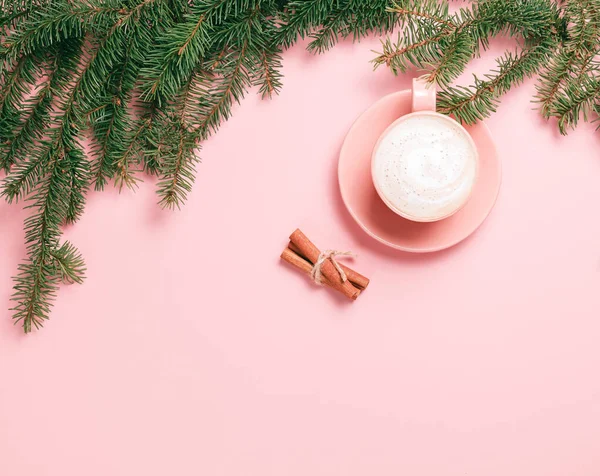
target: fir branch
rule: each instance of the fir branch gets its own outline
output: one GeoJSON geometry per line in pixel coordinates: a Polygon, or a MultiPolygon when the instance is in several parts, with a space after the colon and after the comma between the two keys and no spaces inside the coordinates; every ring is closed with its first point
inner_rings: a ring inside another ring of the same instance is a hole
{"type": "Polygon", "coordinates": [[[13,309],[15,322],[22,321],[25,332],[30,332],[33,326],[39,328],[47,318],[60,278],[52,253],[58,246],[61,224],[75,220],[83,210],[85,190],[87,186],[87,172],[82,150],[77,143],[78,130],[73,121],[75,101],[79,81],[73,82],[70,76],[76,69],[80,58],[81,41],[64,46],[56,81],[56,106],[62,113],[52,120],[53,125],[44,139],[31,149],[32,155],[27,161],[19,165],[19,170],[7,177],[3,193],[9,201],[31,194],[29,200],[33,203],[27,207],[35,210],[34,214],[26,220],[25,225],[29,259],[19,267],[20,273],[15,278],[15,292],[12,298],[18,303],[13,309]]]}
{"type": "Polygon", "coordinates": [[[399,15],[401,21],[405,26],[404,31],[399,34],[397,43],[393,44],[389,39],[382,43],[383,53],[373,60],[376,68],[384,63],[391,68],[394,73],[404,72],[411,66],[430,70],[426,76],[427,82],[435,82],[443,86],[447,85],[463,71],[469,61],[475,54],[479,38],[475,35],[477,19],[473,18],[470,11],[464,9],[454,15],[449,15],[447,3],[439,3],[433,0],[405,2],[401,5],[396,4],[391,10],[399,15]]]}
{"type": "Polygon", "coordinates": [[[42,179],[46,170],[51,158],[51,151],[40,151],[38,146],[33,154],[25,161],[19,164],[3,181],[1,194],[9,203],[17,202],[30,194],[42,179]]]}
{"type": "Polygon", "coordinates": [[[327,51],[341,39],[352,37],[355,42],[371,32],[381,34],[390,32],[399,23],[399,17],[396,13],[389,10],[390,0],[313,0],[309,1],[297,0],[289,2],[282,17],[282,24],[277,33],[276,42],[284,48],[289,48],[300,38],[311,37],[308,49],[312,53],[321,53],[327,51]]]}
{"type": "Polygon", "coordinates": [[[5,71],[4,83],[0,93],[0,109],[3,115],[6,115],[6,109],[15,110],[17,105],[28,91],[30,86],[34,84],[38,78],[35,74],[36,60],[34,56],[30,55],[23,55],[18,61],[11,71],[5,71]]]}
{"type": "Polygon", "coordinates": [[[228,5],[228,0],[200,1],[191,8],[190,13],[185,15],[182,22],[176,24],[165,30],[157,39],[156,46],[148,58],[148,65],[143,72],[143,76],[148,78],[143,85],[144,93],[142,97],[145,101],[157,100],[160,105],[164,104],[178,93],[180,87],[185,83],[205,54],[210,49],[211,43],[209,36],[215,23],[219,22],[229,12],[228,5]]]}
{"type": "MultiPolygon", "coordinates": [[[[55,260],[53,254],[57,248],[60,234],[59,227],[66,217],[66,192],[69,188],[61,171],[62,162],[59,158],[51,164],[48,176],[44,180],[34,201],[28,208],[34,209],[36,213],[25,221],[26,237],[26,242],[28,246],[28,260],[19,266],[19,273],[15,278],[14,293],[12,299],[17,303],[13,310],[15,323],[21,322],[25,333],[32,331],[32,327],[39,328],[43,326],[43,321],[48,319],[52,301],[55,299],[58,283],[64,273],[57,273],[55,260]]],[[[69,267],[69,262],[63,262],[70,273],[76,276],[77,272],[69,267]]]]}
{"type": "Polygon", "coordinates": [[[68,188],[67,207],[65,219],[65,224],[70,224],[74,223],[80,218],[83,213],[85,205],[85,195],[90,182],[90,166],[81,148],[77,142],[77,135],[78,131],[73,127],[71,131],[65,129],[70,126],[64,126],[62,130],[63,134],[62,143],[65,149],[64,154],[64,167],[62,171],[66,176],[68,181],[68,188]]]}
{"type": "Polygon", "coordinates": [[[278,50],[265,51],[261,52],[260,62],[261,68],[252,83],[259,86],[259,92],[263,98],[271,98],[280,91],[281,87],[282,87],[280,70],[282,60],[278,50]]]}
{"type": "MultiPolygon", "coordinates": [[[[139,138],[146,128],[150,127],[150,124],[146,121],[142,121],[138,126],[135,132],[127,131],[130,135],[124,144],[124,148],[121,156],[115,164],[116,171],[115,180],[115,186],[121,191],[124,186],[132,190],[136,188],[138,183],[138,180],[131,168],[131,164],[135,161],[134,153],[138,152],[139,138]]],[[[138,158],[137,163],[142,162],[138,158]]]]}
{"type": "Polygon", "coordinates": [[[10,36],[4,44],[5,51],[3,55],[6,61],[16,61],[21,55],[32,54],[35,50],[59,43],[63,40],[70,38],[82,38],[87,28],[102,29],[115,22],[120,14],[127,13],[118,5],[110,5],[111,2],[99,2],[84,3],[79,3],[75,6],[71,5],[51,6],[44,9],[34,10],[15,34],[10,36]]]}
{"type": "Polygon", "coordinates": [[[327,19],[322,22],[323,26],[315,32],[310,33],[311,42],[309,43],[308,50],[317,54],[325,52],[334,46],[337,42],[339,37],[345,37],[348,33],[348,16],[349,12],[347,6],[336,6],[329,15],[327,19]]]}
{"type": "Polygon", "coordinates": [[[576,61],[576,50],[571,48],[561,48],[561,50],[553,57],[545,70],[540,73],[540,80],[537,85],[537,94],[536,99],[541,105],[540,109],[544,117],[549,117],[553,114],[555,102],[560,90],[564,85],[565,81],[570,78],[576,61]]]}
{"type": "Polygon", "coordinates": [[[170,15],[166,13],[162,2],[158,0],[142,0],[119,19],[110,29],[97,50],[84,79],[81,95],[81,103],[83,108],[90,111],[89,116],[93,127],[94,141],[92,152],[95,159],[92,166],[93,182],[96,190],[103,190],[107,182],[119,173],[119,184],[124,184],[123,180],[132,185],[134,181],[131,175],[123,176],[124,169],[121,158],[125,149],[126,131],[131,128],[133,119],[129,109],[141,69],[152,46],[153,36],[159,32],[165,21],[169,21],[170,15]],[[162,19],[158,22],[151,23],[152,19],[158,17],[162,19]]]}
{"type": "Polygon", "coordinates": [[[124,154],[125,160],[129,160],[128,157],[137,155],[139,164],[141,163],[143,171],[151,175],[158,175],[162,159],[162,151],[164,145],[161,139],[162,132],[160,127],[156,127],[163,121],[160,120],[161,112],[159,109],[158,102],[143,103],[143,113],[134,125],[128,136],[126,153],[124,154]]]}
{"type": "MultiPolygon", "coordinates": [[[[12,121],[4,132],[6,136],[5,142],[0,149],[0,167],[8,172],[11,167],[16,163],[20,155],[24,154],[28,146],[37,141],[41,138],[45,127],[50,119],[50,109],[52,101],[52,89],[56,86],[54,80],[54,74],[56,70],[51,68],[47,75],[46,81],[36,93],[33,98],[27,101],[27,106],[23,108],[23,112],[28,115],[23,121],[12,121]]],[[[54,69],[57,63],[56,60],[53,61],[54,69]]]]}
{"type": "Polygon", "coordinates": [[[309,51],[315,53],[323,53],[335,45],[339,40],[352,36],[354,41],[358,41],[370,32],[381,34],[390,32],[401,20],[400,16],[388,8],[389,0],[374,0],[370,1],[350,0],[340,0],[331,8],[327,17],[320,26],[313,26],[313,31],[308,35],[312,40],[307,47],[309,51]]]}
{"type": "Polygon", "coordinates": [[[345,38],[351,34],[355,42],[372,32],[378,35],[381,35],[392,32],[395,27],[401,24],[401,18],[394,12],[389,9],[390,0],[372,0],[368,1],[358,0],[348,0],[348,8],[352,15],[348,20],[347,33],[344,37],[345,38]]]}
{"type": "Polygon", "coordinates": [[[256,0],[245,10],[241,10],[231,18],[224,19],[223,32],[216,41],[219,46],[217,60],[199,66],[195,77],[188,76],[187,89],[180,97],[184,97],[184,113],[182,123],[186,128],[193,130],[196,140],[203,140],[218,129],[219,125],[230,117],[232,105],[240,102],[246,91],[262,73],[261,51],[265,46],[256,39],[262,30],[265,17],[261,9],[262,3],[256,0]],[[185,117],[195,117],[193,126],[186,124],[185,117]]]}
{"type": "Polygon", "coordinates": [[[465,23],[472,19],[473,34],[483,48],[487,48],[489,39],[498,35],[503,34],[524,39],[526,47],[530,42],[536,43],[540,38],[552,36],[558,41],[562,39],[564,24],[564,20],[560,18],[559,11],[555,3],[548,0],[482,0],[473,4],[472,10],[462,9],[456,14],[460,23],[465,23]]]}
{"type": "Polygon", "coordinates": [[[426,76],[426,80],[431,83],[435,83],[446,86],[463,72],[476,51],[476,44],[474,38],[467,34],[457,31],[447,38],[447,41],[440,40],[443,44],[444,52],[439,59],[437,63],[426,76]]]}
{"type": "Polygon", "coordinates": [[[412,23],[416,21],[429,27],[440,28],[445,30],[450,29],[455,29],[457,26],[450,19],[448,13],[448,2],[439,2],[435,0],[410,0],[396,3],[388,10],[398,15],[401,24],[412,23]]]}
{"type": "Polygon", "coordinates": [[[171,133],[175,141],[163,152],[163,161],[161,165],[161,179],[158,185],[158,194],[160,198],[159,205],[164,208],[172,209],[181,207],[191,189],[195,176],[195,162],[197,161],[194,150],[196,146],[195,137],[180,124],[171,133]]]}
{"type": "Polygon", "coordinates": [[[195,176],[195,167],[196,157],[194,151],[196,144],[196,137],[192,132],[188,121],[190,113],[191,102],[194,98],[193,87],[198,76],[194,73],[189,79],[173,106],[174,110],[171,116],[162,117],[167,121],[167,130],[161,133],[162,158],[159,171],[161,177],[158,185],[157,192],[160,198],[159,205],[164,208],[172,209],[181,207],[191,189],[195,176]]]}
{"type": "Polygon", "coordinates": [[[413,40],[409,37],[408,43],[400,32],[397,42],[394,43],[388,38],[382,42],[382,53],[377,56],[372,62],[376,68],[384,64],[389,67],[394,74],[406,72],[412,65],[422,69],[425,64],[433,64],[441,59],[441,51],[439,47],[439,41],[450,35],[449,31],[444,30],[434,35],[417,40],[413,40]]]}
{"type": "Polygon", "coordinates": [[[85,277],[85,272],[86,270],[84,260],[79,252],[70,242],[66,241],[57,249],[52,249],[49,253],[52,258],[55,269],[57,275],[63,283],[70,284],[75,283],[82,284],[85,277]]]}
{"type": "Polygon", "coordinates": [[[566,84],[564,90],[555,98],[553,106],[553,114],[558,120],[559,129],[562,134],[566,134],[569,128],[575,128],[582,117],[585,122],[596,112],[596,105],[600,96],[600,80],[592,76],[586,76],[581,78],[576,82],[570,82],[566,84]]]}
{"type": "Polygon", "coordinates": [[[475,78],[473,87],[450,87],[438,94],[438,112],[445,114],[453,114],[459,121],[471,124],[487,117],[496,110],[499,97],[509,90],[513,86],[519,84],[526,78],[532,76],[546,60],[551,50],[553,43],[549,40],[545,43],[531,46],[516,54],[508,53],[497,60],[498,67],[494,75],[485,75],[485,79],[475,78]]]}
{"type": "Polygon", "coordinates": [[[162,128],[165,127],[160,118],[156,103],[148,105],[139,119],[130,123],[124,133],[123,141],[120,143],[121,153],[115,164],[115,185],[120,191],[125,187],[134,190],[138,185],[139,179],[135,174],[142,170],[151,175],[158,175],[161,166],[164,146],[155,133],[162,134],[162,128]]]}
{"type": "Polygon", "coordinates": [[[95,142],[92,151],[95,157],[92,167],[92,181],[96,191],[103,191],[108,180],[114,175],[114,165],[116,158],[111,149],[111,143],[117,142],[120,138],[114,136],[123,134],[124,130],[116,125],[116,122],[123,121],[123,108],[120,102],[120,98],[116,97],[109,103],[98,107],[92,117],[95,142]]]}
{"type": "Polygon", "coordinates": [[[55,131],[55,137],[49,150],[45,177],[41,181],[35,196],[31,198],[32,204],[25,208],[36,210],[34,214],[25,221],[28,260],[19,266],[20,273],[14,278],[14,293],[12,299],[18,303],[13,309],[15,322],[21,322],[26,333],[32,331],[32,325],[38,329],[48,317],[52,302],[55,297],[59,280],[69,279],[76,282],[80,281],[83,267],[81,258],[71,246],[59,248],[60,226],[81,212],[73,209],[73,198],[77,192],[73,188],[73,183],[69,183],[67,170],[73,165],[73,150],[68,150],[69,144],[65,139],[64,129],[60,128],[55,131]]]}
{"type": "Polygon", "coordinates": [[[540,105],[541,112],[546,118],[556,114],[555,103],[558,96],[565,87],[566,83],[574,79],[578,81],[596,69],[595,58],[599,50],[598,41],[600,37],[600,2],[596,0],[581,0],[567,2],[564,9],[565,18],[568,18],[567,25],[568,38],[555,54],[547,66],[540,74],[540,81],[538,82],[536,100],[540,105]]]}
{"type": "Polygon", "coordinates": [[[293,0],[288,3],[285,11],[282,16],[282,24],[277,33],[277,42],[284,48],[290,48],[299,38],[304,39],[311,30],[326,21],[330,11],[336,4],[338,0],[293,0]]]}
{"type": "MultiPolygon", "coordinates": [[[[19,162],[3,182],[1,195],[11,203],[27,196],[41,180],[50,161],[55,145],[47,136],[45,140],[41,140],[45,135],[57,137],[56,126],[60,120],[65,118],[66,111],[64,102],[72,88],[72,76],[80,64],[82,42],[78,38],[63,43],[55,52],[56,55],[47,85],[47,90],[43,97],[40,96],[37,105],[31,113],[30,120],[19,129],[10,146],[18,147],[21,142],[21,150],[27,151],[27,159],[19,162]],[[63,114],[57,114],[52,119],[50,115],[50,108],[54,104],[58,109],[62,107],[63,114]]],[[[11,148],[3,158],[3,163],[12,164],[11,148]]],[[[73,99],[66,103],[73,105],[73,99]]]]}
{"type": "MultiPolygon", "coordinates": [[[[23,55],[16,64],[13,69],[9,71],[5,71],[3,88],[0,91],[0,142],[5,144],[9,142],[13,131],[19,124],[22,120],[22,117],[27,115],[29,111],[23,104],[29,105],[25,99],[40,77],[42,67],[40,58],[33,55],[23,55]]],[[[3,164],[5,170],[10,164],[3,164]]]]}
{"type": "Polygon", "coordinates": [[[194,128],[197,137],[203,140],[218,129],[219,125],[230,117],[232,104],[235,102],[239,103],[244,94],[246,89],[251,83],[251,79],[248,73],[249,59],[246,55],[247,50],[244,46],[239,52],[231,52],[225,55],[217,69],[217,73],[209,72],[204,72],[196,86],[192,85],[192,94],[199,98],[196,109],[198,120],[194,128]]]}
{"type": "Polygon", "coordinates": [[[539,44],[539,38],[546,38],[559,21],[557,11],[545,0],[483,0],[475,4],[472,9],[464,8],[453,14],[449,14],[447,2],[439,3],[434,0],[409,0],[396,5],[389,10],[397,13],[405,27],[395,44],[388,39],[382,43],[383,52],[373,60],[375,67],[385,64],[391,68],[394,73],[405,72],[411,65],[428,71],[425,76],[428,82],[434,82],[444,87],[448,85],[462,73],[470,60],[479,54],[479,48],[487,48],[489,38],[502,33],[521,34],[532,44],[539,44]]]}
{"type": "Polygon", "coordinates": [[[18,20],[21,20],[29,14],[31,10],[27,9],[19,11],[8,11],[7,13],[5,9],[0,9],[4,14],[0,18],[0,30],[5,36],[9,35],[11,30],[13,30],[18,24],[18,20]]]}

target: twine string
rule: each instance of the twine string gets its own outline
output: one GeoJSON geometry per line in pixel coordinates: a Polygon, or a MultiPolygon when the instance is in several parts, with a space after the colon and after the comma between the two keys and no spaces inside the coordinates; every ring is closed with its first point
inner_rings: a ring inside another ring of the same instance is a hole
{"type": "Polygon", "coordinates": [[[346,274],[334,257],[355,257],[356,255],[349,251],[326,250],[321,252],[311,271],[311,279],[320,286],[322,283],[322,271],[321,269],[326,260],[330,260],[339,274],[342,282],[346,282],[347,278],[346,274]]]}

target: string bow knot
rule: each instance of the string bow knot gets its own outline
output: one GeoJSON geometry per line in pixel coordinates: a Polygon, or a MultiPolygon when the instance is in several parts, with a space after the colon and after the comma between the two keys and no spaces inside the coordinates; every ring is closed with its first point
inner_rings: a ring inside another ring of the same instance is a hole
{"type": "Polygon", "coordinates": [[[349,257],[353,258],[357,255],[349,251],[342,252],[335,250],[326,250],[321,252],[311,271],[311,279],[320,286],[322,283],[322,273],[321,268],[326,260],[330,260],[339,274],[342,282],[346,282],[347,278],[346,274],[335,258],[336,256],[349,257]]]}

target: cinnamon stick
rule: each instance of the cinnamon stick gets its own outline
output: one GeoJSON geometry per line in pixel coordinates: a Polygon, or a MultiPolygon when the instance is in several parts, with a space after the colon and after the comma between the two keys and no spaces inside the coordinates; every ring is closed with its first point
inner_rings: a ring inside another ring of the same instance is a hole
{"type": "MultiPolygon", "coordinates": [[[[362,290],[366,289],[370,282],[370,280],[364,276],[352,269],[339,262],[338,263],[345,273],[348,279],[353,285],[362,291],[362,290]]],[[[295,253],[306,260],[308,259],[304,256],[300,250],[295,244],[291,242],[288,244],[288,248],[295,253]]],[[[315,263],[309,263],[313,265],[315,263]]]]}
{"type": "MultiPolygon", "coordinates": [[[[361,291],[352,285],[350,281],[343,282],[341,277],[330,260],[326,260],[321,267],[321,272],[328,280],[333,288],[339,291],[349,298],[353,300],[357,298],[361,291]]],[[[321,252],[298,228],[290,236],[290,241],[300,250],[301,254],[314,264],[317,261],[321,252]]]]}
{"type": "MultiPolygon", "coordinates": [[[[283,261],[285,261],[293,266],[306,273],[306,274],[310,274],[312,270],[312,264],[308,261],[289,248],[285,248],[280,256],[283,261]]],[[[332,285],[326,277],[323,277],[322,283],[327,286],[332,287],[332,285]]]]}

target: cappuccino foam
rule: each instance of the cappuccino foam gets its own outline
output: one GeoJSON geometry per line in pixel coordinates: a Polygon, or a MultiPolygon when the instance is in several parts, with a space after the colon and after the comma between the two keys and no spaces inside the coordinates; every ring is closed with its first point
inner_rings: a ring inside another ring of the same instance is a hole
{"type": "Polygon", "coordinates": [[[381,193],[393,208],[409,218],[419,221],[431,221],[451,215],[467,201],[475,181],[477,172],[477,152],[465,130],[456,123],[443,117],[422,114],[406,117],[389,130],[381,140],[373,157],[373,176],[381,193]]]}

